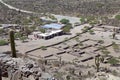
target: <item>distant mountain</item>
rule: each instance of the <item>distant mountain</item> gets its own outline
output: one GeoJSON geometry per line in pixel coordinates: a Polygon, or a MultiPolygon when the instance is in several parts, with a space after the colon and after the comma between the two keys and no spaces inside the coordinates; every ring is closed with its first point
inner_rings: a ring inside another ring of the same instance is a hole
{"type": "Polygon", "coordinates": [[[120,0],[2,0],[9,4],[18,8],[32,11],[45,13],[47,12],[51,13],[60,14],[75,15],[76,16],[80,14],[81,15],[104,15],[113,14],[119,11],[120,11],[120,0]]]}

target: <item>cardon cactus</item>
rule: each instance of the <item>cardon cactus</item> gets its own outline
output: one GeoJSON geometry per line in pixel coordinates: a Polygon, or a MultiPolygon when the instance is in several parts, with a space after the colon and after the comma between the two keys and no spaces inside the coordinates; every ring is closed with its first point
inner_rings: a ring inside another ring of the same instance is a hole
{"type": "Polygon", "coordinates": [[[1,61],[0,63],[0,80],[2,80],[2,74],[1,65],[1,61]]]}
{"type": "Polygon", "coordinates": [[[16,58],[17,57],[16,52],[14,39],[14,31],[12,30],[11,29],[9,33],[10,41],[11,49],[12,57],[16,58]]]}
{"type": "Polygon", "coordinates": [[[102,63],[104,63],[104,56],[100,56],[102,57],[100,58],[102,63]]]}
{"type": "Polygon", "coordinates": [[[95,57],[95,64],[97,71],[98,72],[99,72],[100,64],[100,58],[99,57],[95,57]]]}

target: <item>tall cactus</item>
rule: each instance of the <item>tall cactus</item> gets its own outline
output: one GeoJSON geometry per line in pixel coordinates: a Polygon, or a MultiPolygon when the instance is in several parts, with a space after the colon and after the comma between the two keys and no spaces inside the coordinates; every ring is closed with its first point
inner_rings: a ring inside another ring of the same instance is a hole
{"type": "Polygon", "coordinates": [[[17,57],[16,52],[14,39],[14,31],[12,30],[10,30],[9,35],[10,39],[10,43],[11,47],[12,57],[16,58],[17,57]]]}
{"type": "Polygon", "coordinates": [[[2,65],[0,61],[0,80],[2,80],[2,72],[1,65],[2,65]]]}
{"type": "Polygon", "coordinates": [[[95,57],[95,64],[97,71],[98,72],[99,72],[100,64],[100,58],[99,57],[95,57]]]}
{"type": "Polygon", "coordinates": [[[104,59],[105,61],[104,56],[100,56],[102,57],[100,59],[102,63],[104,63],[104,59]]]}

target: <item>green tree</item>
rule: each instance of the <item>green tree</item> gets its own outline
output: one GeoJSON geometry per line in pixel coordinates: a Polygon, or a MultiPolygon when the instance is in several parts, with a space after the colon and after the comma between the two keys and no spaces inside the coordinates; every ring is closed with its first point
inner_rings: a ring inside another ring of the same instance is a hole
{"type": "Polygon", "coordinates": [[[32,32],[30,28],[31,27],[25,26],[23,30],[25,30],[23,32],[28,38],[28,35],[32,32]]]}
{"type": "Polygon", "coordinates": [[[40,32],[45,33],[45,29],[44,28],[40,28],[39,30],[40,32]]]}
{"type": "Polygon", "coordinates": [[[35,27],[34,25],[30,27],[31,32],[32,32],[36,29],[36,25],[35,27]]]}
{"type": "Polygon", "coordinates": [[[28,38],[25,36],[21,36],[20,39],[22,42],[26,42],[24,41],[28,38]]]}
{"type": "Polygon", "coordinates": [[[15,39],[19,38],[20,40],[21,34],[22,33],[18,32],[14,34],[15,39]]]}
{"type": "Polygon", "coordinates": [[[63,30],[63,32],[67,33],[70,32],[70,27],[64,27],[63,30]]]}
{"type": "Polygon", "coordinates": [[[69,23],[67,24],[62,28],[63,32],[68,33],[69,33],[71,28],[72,28],[72,24],[69,23]]]}
{"type": "Polygon", "coordinates": [[[62,19],[59,21],[63,24],[68,24],[69,22],[69,20],[67,19],[62,19]]]}

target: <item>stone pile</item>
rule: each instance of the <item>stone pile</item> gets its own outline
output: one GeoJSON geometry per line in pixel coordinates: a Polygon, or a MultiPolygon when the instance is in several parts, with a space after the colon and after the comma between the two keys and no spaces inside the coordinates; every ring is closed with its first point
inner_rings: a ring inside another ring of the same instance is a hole
{"type": "Polygon", "coordinates": [[[0,56],[0,61],[1,63],[0,67],[1,65],[2,75],[3,77],[7,77],[11,79],[9,80],[26,80],[27,79],[28,80],[42,80],[40,79],[42,75],[42,71],[40,67],[34,62],[36,61],[31,60],[28,58],[11,58],[10,56],[3,54],[1,55],[0,56]],[[33,77],[30,79],[31,75],[33,77]],[[24,79],[22,78],[26,78],[26,79],[24,79]]]}

